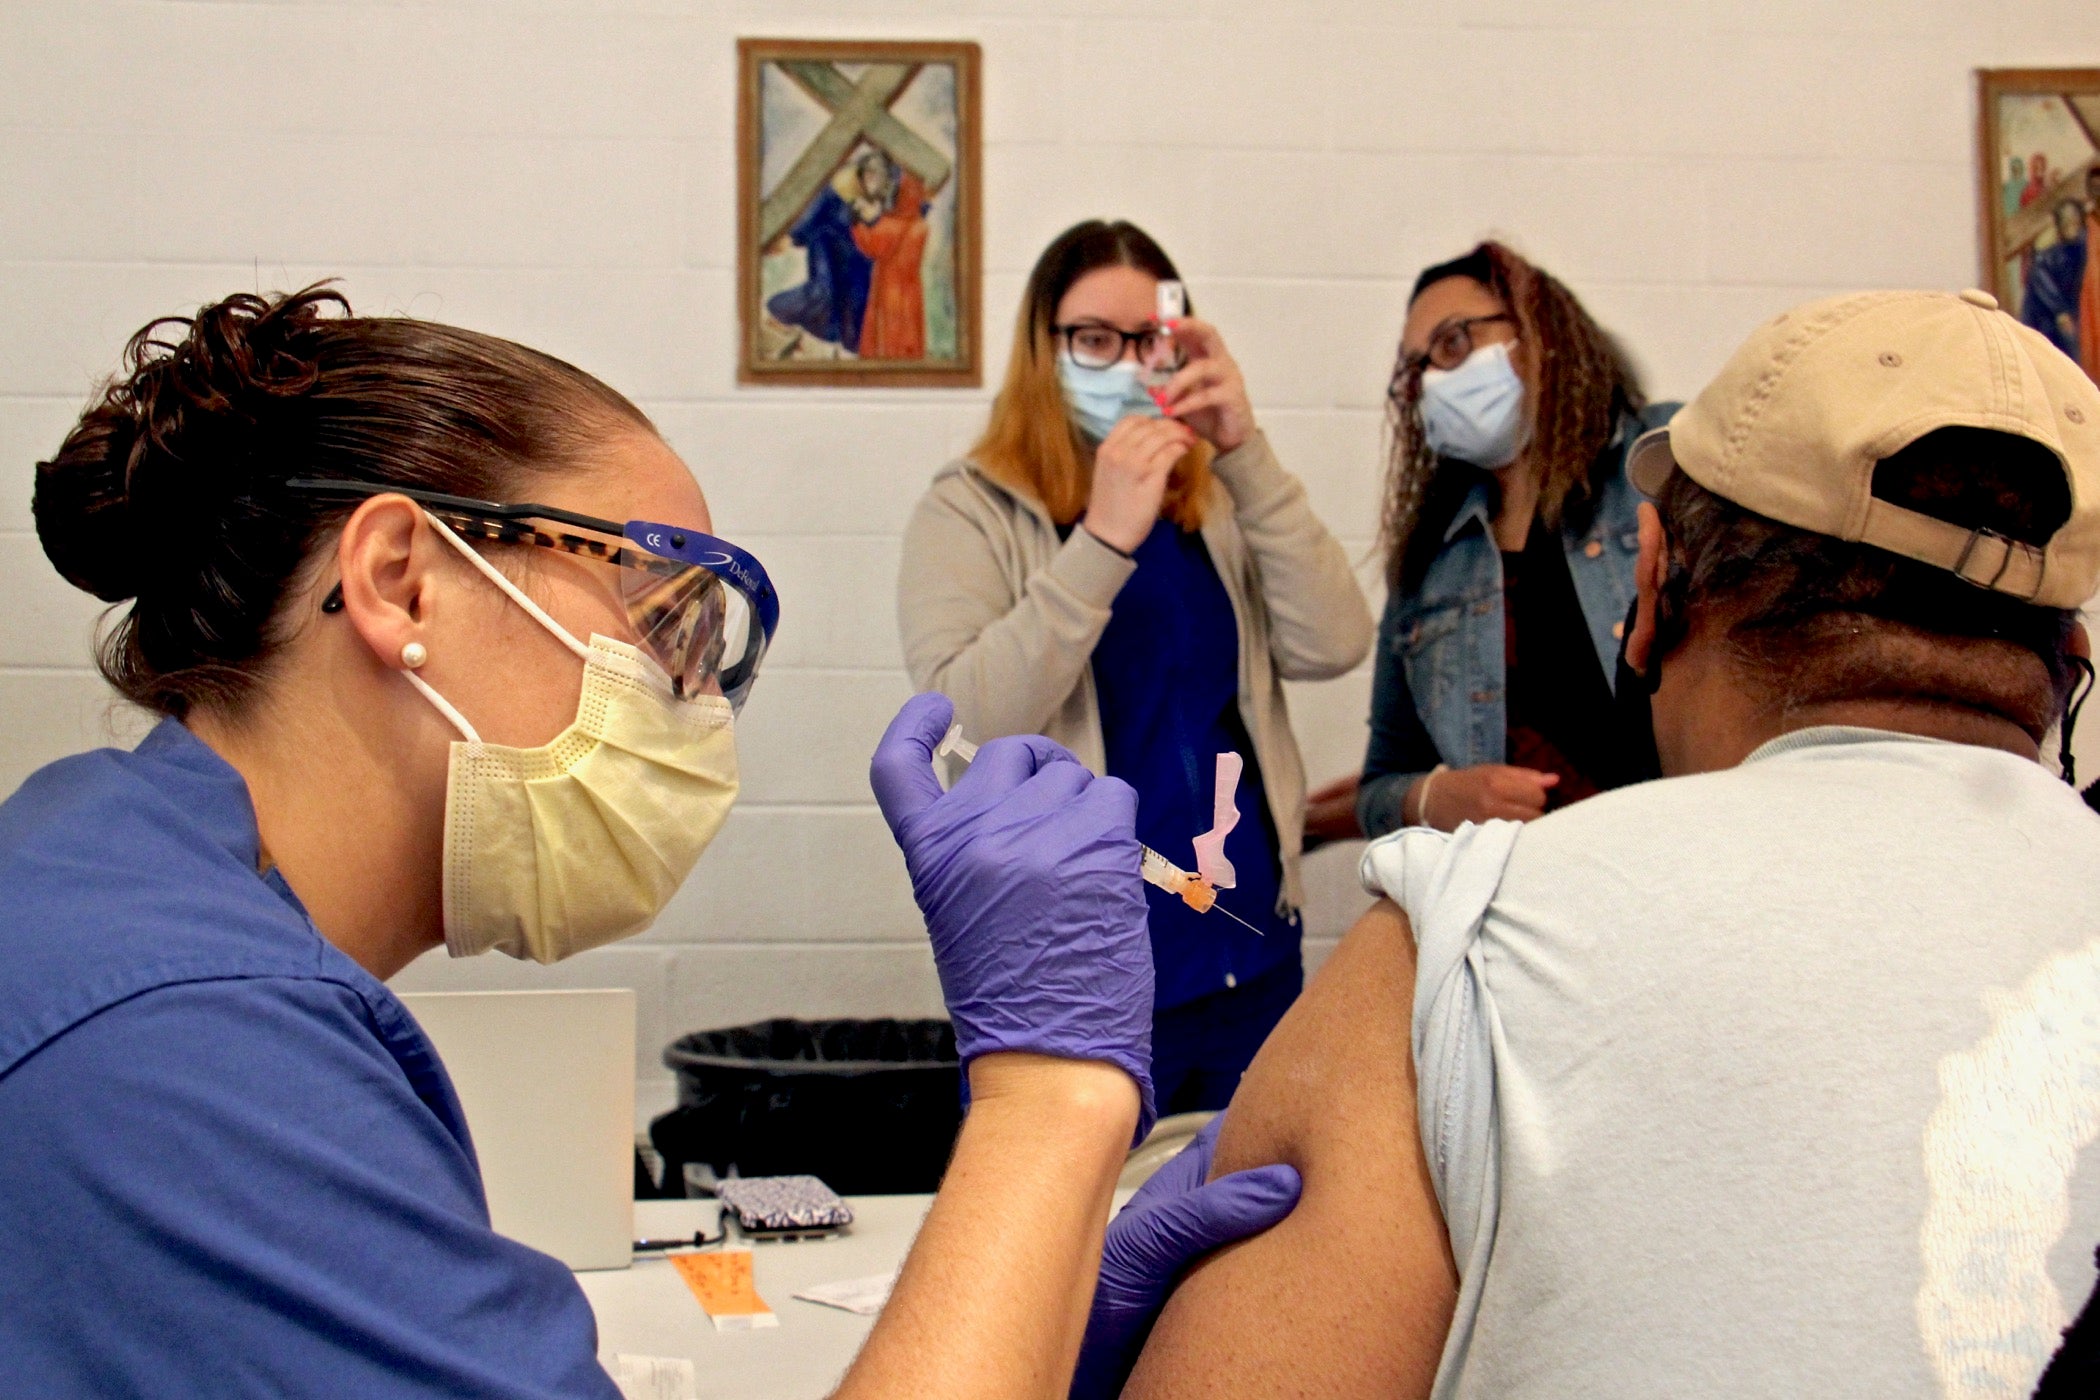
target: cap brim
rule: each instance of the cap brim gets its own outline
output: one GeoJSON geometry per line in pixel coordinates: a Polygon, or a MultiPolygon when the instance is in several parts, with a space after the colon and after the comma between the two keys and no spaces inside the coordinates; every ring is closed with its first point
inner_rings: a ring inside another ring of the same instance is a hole
{"type": "Polygon", "coordinates": [[[1676,464],[1670,442],[1670,428],[1666,425],[1646,432],[1637,439],[1628,456],[1627,473],[1633,485],[1644,494],[1652,498],[1658,495],[1676,464]]]}

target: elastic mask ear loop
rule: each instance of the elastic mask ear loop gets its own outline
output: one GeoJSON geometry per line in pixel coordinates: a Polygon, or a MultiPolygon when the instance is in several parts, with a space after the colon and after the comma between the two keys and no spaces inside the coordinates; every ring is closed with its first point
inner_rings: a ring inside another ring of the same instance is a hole
{"type": "MultiPolygon", "coordinates": [[[[2075,759],[2072,750],[2072,737],[2083,707],[2095,687],[2095,667],[2087,657],[2073,655],[2067,659],[2080,675],[2067,699],[2064,717],[2060,726],[2060,771],[2065,782],[2076,789],[2075,759]]],[[[2095,788],[2100,790],[2100,783],[2096,783],[2095,788]]]]}
{"type": "MultiPolygon", "coordinates": [[[[1668,558],[1666,572],[1656,596],[1656,615],[1646,672],[1640,676],[1642,686],[1650,696],[1658,692],[1661,683],[1662,657],[1688,635],[1689,625],[1685,618],[1685,596],[1689,582],[1689,569],[1677,559],[1673,549],[1668,558]]],[[[1626,634],[1630,638],[1638,611],[1637,597],[1626,624],[1626,634]]],[[[1666,538],[1665,549],[1671,549],[1666,538]]]]}
{"type": "Polygon", "coordinates": [[[478,744],[482,742],[477,731],[459,710],[412,670],[404,670],[400,673],[437,709],[457,728],[468,742],[478,744]]]}
{"type": "Polygon", "coordinates": [[[1659,656],[1651,651],[1646,675],[1634,671],[1627,658],[1627,647],[1639,615],[1639,598],[1631,603],[1621,627],[1613,687],[1613,722],[1618,728],[1624,782],[1638,782],[1662,776],[1654,736],[1651,698],[1659,684],[1660,671],[1659,656]]]}
{"type": "MultiPolygon", "coordinates": [[[[426,518],[442,537],[451,543],[470,563],[574,652],[588,662],[591,656],[590,648],[580,642],[436,516],[426,512],[426,518]]],[[[456,707],[439,693],[410,666],[405,666],[401,673],[470,743],[482,743],[476,729],[456,707]]]]}
{"type": "Polygon", "coordinates": [[[448,526],[434,515],[426,513],[426,518],[473,566],[553,634],[581,659],[589,661],[592,655],[591,647],[581,642],[474,549],[469,546],[448,526]]]}

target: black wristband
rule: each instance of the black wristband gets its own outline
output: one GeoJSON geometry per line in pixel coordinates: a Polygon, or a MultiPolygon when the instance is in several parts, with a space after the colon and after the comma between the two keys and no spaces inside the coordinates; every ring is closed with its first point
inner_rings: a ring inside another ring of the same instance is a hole
{"type": "Polygon", "coordinates": [[[1083,517],[1077,524],[1091,538],[1095,539],[1098,544],[1127,560],[1134,560],[1134,555],[1110,543],[1088,527],[1083,517]]]}

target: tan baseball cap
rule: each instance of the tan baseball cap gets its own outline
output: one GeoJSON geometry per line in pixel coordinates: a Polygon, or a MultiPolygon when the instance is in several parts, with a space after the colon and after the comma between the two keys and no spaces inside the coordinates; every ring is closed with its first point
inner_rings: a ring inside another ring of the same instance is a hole
{"type": "Polygon", "coordinates": [[[1665,427],[1646,433],[1635,445],[1627,467],[1635,486],[1654,496],[1675,464],[1702,486],[1745,508],[1797,528],[1874,546],[1955,572],[1968,581],[2050,607],[2079,607],[2100,591],[2100,387],[2048,340],[2002,311],[1988,292],[1874,292],[1816,301],[1783,314],[1755,331],[1710,384],[1665,427]],[[2070,518],[2043,548],[1955,525],[1872,496],[1875,464],[1935,429],[1959,426],[1997,430],[2040,442],[2064,464],[2072,505],[2070,518]]]}

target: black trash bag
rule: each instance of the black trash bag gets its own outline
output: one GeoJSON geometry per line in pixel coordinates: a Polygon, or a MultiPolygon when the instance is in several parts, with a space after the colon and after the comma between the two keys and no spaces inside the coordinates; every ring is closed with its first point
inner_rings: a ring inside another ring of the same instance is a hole
{"type": "Polygon", "coordinates": [[[704,1162],[724,1176],[733,1168],[742,1176],[812,1173],[841,1194],[929,1193],[937,1188],[961,1125],[960,1072],[952,1025],[944,1020],[782,1020],[687,1034],[666,1048],[663,1059],[677,1075],[679,1107],[651,1122],[650,1138],[664,1160],[664,1185],[675,1194],[687,1162],[704,1162]]]}

